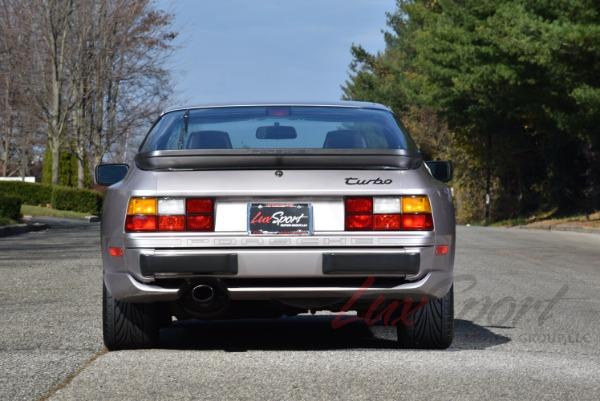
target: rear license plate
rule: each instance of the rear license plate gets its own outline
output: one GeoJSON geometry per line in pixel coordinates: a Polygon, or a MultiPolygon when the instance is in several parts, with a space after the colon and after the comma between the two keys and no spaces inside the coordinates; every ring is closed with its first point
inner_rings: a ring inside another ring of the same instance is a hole
{"type": "Polygon", "coordinates": [[[311,228],[311,205],[307,203],[253,203],[249,205],[249,232],[252,234],[271,234],[306,235],[310,234],[311,228]]]}

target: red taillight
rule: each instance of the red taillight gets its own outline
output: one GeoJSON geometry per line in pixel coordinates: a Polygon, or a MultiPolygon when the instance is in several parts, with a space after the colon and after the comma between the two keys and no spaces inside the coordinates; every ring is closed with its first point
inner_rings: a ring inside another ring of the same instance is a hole
{"type": "Polygon", "coordinates": [[[188,215],[193,214],[213,214],[213,200],[204,198],[191,198],[186,200],[186,212],[188,215]]]}
{"type": "Polygon", "coordinates": [[[345,211],[346,209],[345,224],[346,230],[353,231],[369,231],[373,229],[373,217],[372,213],[373,205],[373,199],[369,197],[349,197],[345,199],[345,211]]]}
{"type": "Polygon", "coordinates": [[[213,231],[213,215],[192,215],[187,217],[187,231],[213,231]]]}
{"type": "Polygon", "coordinates": [[[154,215],[130,215],[126,217],[126,231],[134,232],[138,232],[157,231],[157,217],[154,215]]]}
{"type": "Polygon", "coordinates": [[[129,202],[125,225],[125,232],[151,232],[155,231],[164,232],[207,231],[214,231],[214,203],[213,199],[207,198],[191,198],[187,199],[180,197],[162,197],[158,198],[144,197],[132,197],[129,202]]]}
{"type": "Polygon", "coordinates": [[[370,214],[354,214],[346,216],[345,221],[346,230],[355,231],[355,230],[362,231],[368,231],[373,229],[373,216],[370,214]]]}
{"type": "Polygon", "coordinates": [[[186,226],[188,231],[214,231],[214,203],[212,199],[206,198],[191,198],[186,200],[186,226]]]}
{"type": "Polygon", "coordinates": [[[402,222],[400,214],[375,214],[374,217],[374,230],[379,231],[397,231],[401,230],[401,224],[402,222]]]}
{"type": "Polygon", "coordinates": [[[345,230],[350,231],[386,231],[421,230],[425,231],[433,229],[433,222],[429,200],[426,195],[408,196],[352,197],[345,198],[345,230]]]}
{"type": "Polygon", "coordinates": [[[402,228],[405,230],[429,230],[433,228],[433,222],[431,214],[403,214],[402,217],[402,228]]]}
{"type": "Polygon", "coordinates": [[[346,213],[350,214],[351,213],[367,213],[371,214],[373,207],[373,199],[369,197],[350,197],[345,199],[345,205],[346,213]]]}
{"type": "Polygon", "coordinates": [[[185,216],[181,215],[176,215],[170,216],[158,216],[158,227],[159,231],[185,231],[185,216]]]}

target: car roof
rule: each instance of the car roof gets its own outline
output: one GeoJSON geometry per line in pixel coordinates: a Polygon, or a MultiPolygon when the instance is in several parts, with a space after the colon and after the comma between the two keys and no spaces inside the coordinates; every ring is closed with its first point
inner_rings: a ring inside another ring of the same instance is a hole
{"type": "Polygon", "coordinates": [[[206,108],[244,107],[259,106],[313,106],[336,107],[361,108],[379,109],[382,110],[391,111],[388,107],[378,103],[357,101],[329,101],[309,102],[305,101],[297,102],[239,102],[217,103],[194,105],[186,105],[166,108],[162,114],[174,111],[182,110],[206,108]]]}

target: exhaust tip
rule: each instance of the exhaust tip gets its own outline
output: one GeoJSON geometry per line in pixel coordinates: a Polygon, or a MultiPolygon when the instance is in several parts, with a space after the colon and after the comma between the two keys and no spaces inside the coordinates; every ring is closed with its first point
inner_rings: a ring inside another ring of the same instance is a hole
{"type": "Polygon", "coordinates": [[[212,286],[202,284],[197,286],[192,289],[192,299],[197,302],[204,303],[211,301],[214,298],[215,292],[212,286]]]}

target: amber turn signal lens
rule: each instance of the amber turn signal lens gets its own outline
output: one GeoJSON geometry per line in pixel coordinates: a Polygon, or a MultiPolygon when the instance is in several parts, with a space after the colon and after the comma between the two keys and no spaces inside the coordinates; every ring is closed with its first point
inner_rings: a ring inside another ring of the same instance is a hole
{"type": "Polygon", "coordinates": [[[402,196],[402,213],[431,213],[431,208],[429,200],[427,196],[402,196]]]}
{"type": "Polygon", "coordinates": [[[157,214],[157,202],[156,198],[144,198],[134,197],[129,200],[127,215],[150,215],[157,214]]]}

